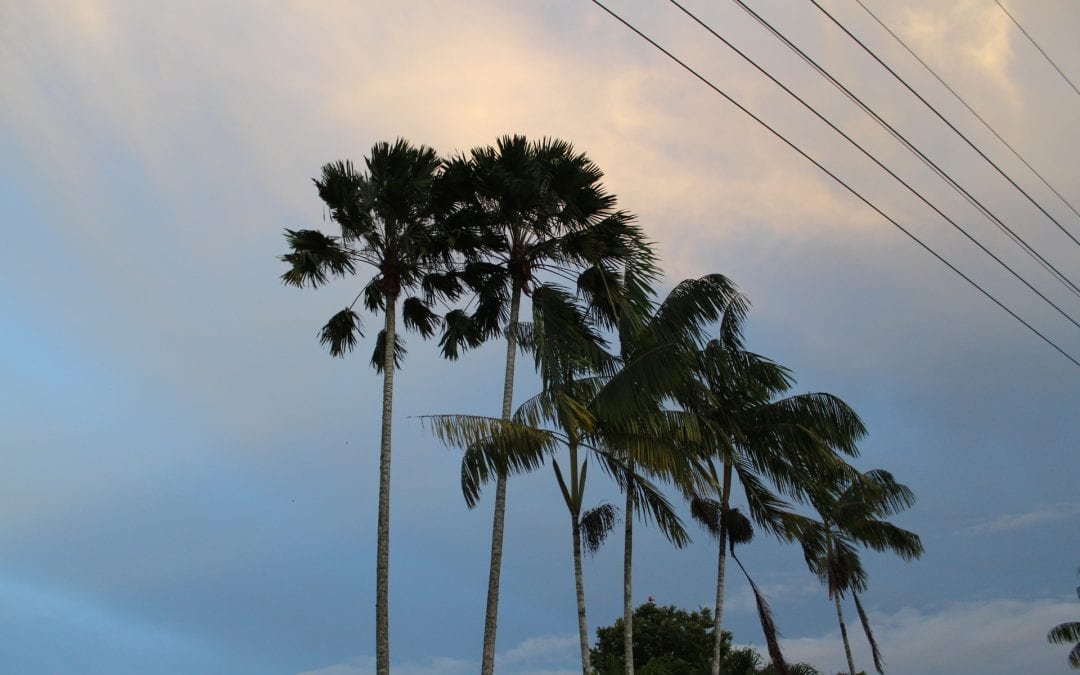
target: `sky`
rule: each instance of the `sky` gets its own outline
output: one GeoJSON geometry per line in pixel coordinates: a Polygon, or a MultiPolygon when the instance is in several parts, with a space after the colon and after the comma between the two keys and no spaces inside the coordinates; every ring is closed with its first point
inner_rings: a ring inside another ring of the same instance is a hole
{"type": "MultiPolygon", "coordinates": [[[[310,179],[329,161],[363,158],[374,143],[401,137],[451,155],[513,133],[569,139],[605,171],[604,183],[657,243],[667,288],[682,279],[720,271],[754,303],[746,327],[748,346],[794,370],[797,392],[829,391],[849,402],[870,428],[857,467],[887,469],[916,492],[919,502],[895,521],[921,535],[927,552],[915,563],[867,553],[871,584],[864,598],[891,673],[1066,673],[1066,648],[1045,643],[1048,628],[1080,617],[1075,588],[1080,555],[1079,369],[883,219],[696,79],[585,0],[271,3],[11,2],[0,3],[0,381],[0,665],[14,673],[259,673],[351,675],[373,672],[374,559],[380,379],[367,364],[368,342],[346,360],[331,359],[317,343],[317,329],[356,293],[355,279],[313,291],[282,286],[284,228],[331,228],[310,179]]],[[[490,496],[467,510],[457,485],[460,454],[427,434],[419,417],[436,413],[498,414],[502,348],[490,344],[450,364],[414,335],[396,383],[391,548],[391,652],[395,673],[472,673],[479,664],[491,514],[490,496]]],[[[1080,203],[1076,169],[1080,99],[991,0],[864,2],[1073,204],[1080,203]]],[[[667,2],[613,1],[611,6],[781,131],[1077,359],[1080,332],[958,234],[951,226],[667,2]]],[[[751,4],[932,158],[1069,277],[1080,271],[1080,249],[808,3],[760,0],[751,4]]],[[[576,632],[568,523],[550,472],[511,481],[498,640],[498,673],[574,673],[576,632]]],[[[1070,314],[1080,316],[1080,302],[889,136],[731,3],[687,2],[686,6],[812,103],[1070,314]]],[[[786,655],[834,673],[845,665],[833,608],[795,549],[760,537],[740,555],[773,604],[786,655]]],[[[1080,220],[853,1],[823,3],[1077,237],[1080,220]]],[[[716,551],[703,532],[682,552],[640,527],[635,550],[635,599],[691,609],[712,604],[716,551]]],[[[1067,0],[1012,0],[1004,4],[1072,80],[1080,82],[1080,6],[1067,0]]],[[[609,625],[621,612],[621,536],[615,535],[584,568],[590,627],[609,625]]],[[[739,644],[763,644],[747,585],[730,574],[725,622],[739,644]]],[[[619,501],[614,487],[594,479],[586,501],[619,501]]],[[[539,386],[526,365],[516,380],[519,401],[539,386]]],[[[862,636],[853,634],[857,666],[871,668],[862,636]]]]}

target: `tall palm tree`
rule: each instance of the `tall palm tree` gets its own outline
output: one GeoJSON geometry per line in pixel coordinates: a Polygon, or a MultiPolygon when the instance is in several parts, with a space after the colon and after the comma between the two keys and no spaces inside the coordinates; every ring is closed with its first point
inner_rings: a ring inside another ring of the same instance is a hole
{"type": "Polygon", "coordinates": [[[624,672],[630,675],[634,673],[632,573],[634,515],[648,519],[651,512],[639,508],[635,480],[639,469],[656,478],[685,482],[692,479],[692,465],[683,445],[678,442],[678,429],[694,422],[677,412],[663,410],[663,404],[677,393],[692,375],[696,353],[704,341],[706,327],[715,324],[726,313],[742,316],[748,303],[725,276],[717,274],[682,281],[656,307],[645,297],[635,296],[634,267],[629,264],[624,272],[623,295],[592,300],[604,304],[593,313],[603,317],[601,307],[610,311],[610,324],[618,330],[619,348],[618,371],[600,392],[594,403],[601,425],[599,431],[609,449],[622,455],[626,468],[617,480],[625,495],[623,591],[624,672]],[[633,418],[638,423],[627,427],[625,411],[634,411],[633,418]],[[643,427],[641,420],[653,423],[653,428],[643,427]],[[616,420],[616,424],[604,425],[604,420],[616,420]]]}
{"type": "Polygon", "coordinates": [[[895,481],[891,473],[879,469],[860,474],[851,470],[822,476],[810,489],[810,502],[821,520],[805,520],[800,527],[800,538],[807,564],[827,588],[828,597],[834,601],[850,674],[856,674],[842,611],[841,598],[850,591],[872,650],[875,667],[879,673],[883,672],[881,655],[871,630],[868,618],[857,595],[867,589],[868,577],[858,554],[858,547],[867,547],[879,552],[892,551],[907,561],[918,557],[924,552],[919,536],[883,520],[913,505],[916,497],[908,487],[895,481]]]}
{"type": "MultiPolygon", "coordinates": [[[[494,147],[479,147],[451,161],[447,172],[459,176],[460,200],[464,205],[455,219],[466,229],[479,228],[483,247],[468,261],[460,277],[474,292],[477,300],[471,311],[457,310],[448,313],[441,342],[444,355],[454,359],[463,348],[474,347],[494,335],[505,334],[506,344],[501,417],[508,420],[511,416],[519,318],[523,297],[532,295],[544,274],[574,281],[583,292],[600,296],[617,267],[630,261],[639,269],[639,277],[645,284],[655,275],[652,253],[630,215],[614,210],[615,199],[599,183],[603,174],[591,160],[564,141],[551,139],[529,142],[524,136],[503,136],[494,147]]],[[[481,672],[486,675],[493,673],[506,499],[506,476],[499,475],[496,484],[481,672]]]]}
{"type": "MultiPolygon", "coordinates": [[[[742,314],[730,313],[721,322],[719,338],[709,342],[699,355],[696,380],[682,397],[683,404],[695,413],[710,432],[706,436],[713,445],[698,466],[712,495],[691,494],[691,513],[719,540],[714,633],[721,636],[726,566],[732,526],[747,518],[731,506],[733,482],[737,478],[746,499],[750,517],[766,530],[788,542],[796,537],[798,520],[785,500],[765,483],[770,481],[781,495],[800,500],[807,498],[805,478],[844,463],[838,454],[857,455],[856,443],[866,432],[857,414],[840,399],[828,393],[811,393],[778,398],[793,386],[791,371],[744,348],[741,333],[742,314]]],[[[713,674],[718,675],[722,658],[722,642],[718,639],[714,645],[713,674]]],[[[761,616],[770,650],[780,654],[766,627],[766,615],[761,616]]]]}
{"type": "MultiPolygon", "coordinates": [[[[523,403],[509,420],[475,416],[445,415],[427,417],[430,426],[443,441],[466,449],[462,466],[462,487],[468,505],[474,506],[482,485],[501,476],[534,470],[551,458],[557,483],[570,516],[579,636],[583,673],[591,672],[581,557],[582,549],[595,552],[616,521],[616,510],[608,504],[583,512],[589,459],[618,480],[629,475],[639,511],[646,511],[668,537],[681,545],[687,538],[676,513],[653,482],[628,466],[628,447],[641,459],[648,456],[646,449],[659,447],[663,436],[684,434],[678,418],[614,404],[632,391],[628,378],[641,376],[639,368],[618,368],[617,359],[606,352],[598,334],[591,328],[582,309],[574,305],[568,295],[551,286],[541,286],[533,295],[533,323],[519,325],[520,338],[532,350],[545,385],[544,391],[523,403]],[[553,454],[564,447],[567,455],[562,464],[553,454]]],[[[662,369],[656,364],[648,370],[658,374],[662,369]]]]}
{"type": "Polygon", "coordinates": [[[430,304],[440,296],[455,297],[458,291],[451,265],[451,251],[447,238],[434,227],[434,195],[441,162],[433,149],[399,139],[393,143],[377,143],[365,161],[366,170],[359,172],[349,160],[326,164],[315,184],[333,219],[340,227],[341,237],[328,236],[316,230],[285,231],[290,251],[281,259],[291,266],[281,277],[285,283],[299,287],[324,285],[331,277],[356,274],[358,263],[375,267],[375,272],[350,305],[333,316],[320,332],[320,341],[336,357],[352,350],[362,335],[360,318],[353,308],[362,297],[367,310],[384,313],[384,325],[377,337],[371,363],[384,376],[380,438],[376,578],[376,671],[381,675],[389,672],[388,590],[389,516],[393,374],[405,351],[396,326],[399,300],[405,327],[428,337],[434,333],[438,320],[430,304]]]}

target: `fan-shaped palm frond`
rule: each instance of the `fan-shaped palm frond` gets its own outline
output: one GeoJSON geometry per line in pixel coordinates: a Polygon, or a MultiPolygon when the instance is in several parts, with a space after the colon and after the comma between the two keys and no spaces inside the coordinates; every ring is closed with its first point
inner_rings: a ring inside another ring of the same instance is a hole
{"type": "Polygon", "coordinates": [[[350,308],[345,308],[330,318],[327,324],[320,330],[319,337],[320,344],[329,347],[330,355],[336,357],[342,357],[347,352],[353,351],[358,337],[363,337],[360,320],[357,314],[350,308]]]}
{"type": "Polygon", "coordinates": [[[356,272],[351,250],[342,244],[340,239],[325,235],[315,230],[303,230],[297,231],[286,229],[286,239],[291,252],[281,256],[281,260],[289,264],[290,268],[280,276],[284,283],[298,287],[310,286],[315,287],[326,284],[330,276],[343,276],[356,272]]]}
{"type": "MultiPolygon", "coordinates": [[[[383,373],[384,369],[386,346],[387,341],[386,336],[386,329],[380,331],[377,335],[370,362],[375,369],[377,373],[383,373]]],[[[407,350],[399,334],[395,332],[394,337],[393,362],[395,369],[400,368],[407,353],[407,350]]]]}

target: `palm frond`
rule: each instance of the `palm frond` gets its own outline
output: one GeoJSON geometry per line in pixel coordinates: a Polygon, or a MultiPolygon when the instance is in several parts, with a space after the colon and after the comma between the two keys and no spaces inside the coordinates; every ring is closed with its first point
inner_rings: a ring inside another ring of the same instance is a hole
{"type": "Polygon", "coordinates": [[[607,503],[603,503],[587,511],[580,517],[579,528],[586,554],[593,555],[598,552],[603,543],[618,521],[618,513],[615,507],[607,503]]]}
{"type": "Polygon", "coordinates": [[[406,328],[418,332],[422,337],[427,338],[434,334],[435,330],[439,323],[440,319],[421,298],[409,297],[403,301],[402,308],[403,321],[406,328]]]}
{"type": "Polygon", "coordinates": [[[732,462],[732,466],[742,486],[747,501],[748,511],[753,520],[766,530],[782,538],[786,538],[786,518],[790,511],[790,505],[772,493],[755,473],[749,462],[745,458],[741,457],[732,462]]]}
{"type": "Polygon", "coordinates": [[[462,309],[456,309],[447,313],[443,318],[443,331],[439,343],[443,357],[452,360],[456,360],[464,349],[477,347],[484,341],[472,319],[462,309]]]}
{"type": "Polygon", "coordinates": [[[423,275],[420,286],[426,304],[430,304],[439,300],[446,300],[453,301],[458,299],[464,291],[464,285],[458,270],[452,269],[448,271],[434,271],[423,275]]]}
{"type": "Polygon", "coordinates": [[[320,330],[319,337],[320,344],[329,348],[331,356],[342,357],[347,352],[352,351],[356,344],[358,336],[363,337],[359,316],[350,308],[345,308],[330,318],[326,325],[320,330]]]}
{"type": "Polygon", "coordinates": [[[842,596],[848,591],[864,591],[868,585],[868,575],[853,544],[841,536],[833,536],[828,545],[825,558],[818,561],[818,567],[816,571],[820,579],[826,584],[829,598],[838,594],[842,596]]]}
{"type": "Polygon", "coordinates": [[[861,544],[879,552],[890,551],[898,555],[905,560],[912,560],[921,556],[924,551],[920,537],[916,534],[885,521],[873,520],[867,520],[849,524],[846,529],[855,540],[861,544]]]}
{"type": "Polygon", "coordinates": [[[914,505],[916,498],[913,492],[907,486],[896,481],[890,472],[878,468],[855,476],[846,490],[838,499],[840,506],[850,501],[863,504],[868,507],[868,515],[880,517],[896,514],[914,505]]]}
{"type": "Polygon", "coordinates": [[[789,671],[779,646],[779,634],[769,605],[764,596],[732,549],[731,554],[746,578],[754,595],[760,621],[773,667],[782,675],[788,675],[789,671]]]}
{"type": "Polygon", "coordinates": [[[338,238],[325,235],[315,230],[303,230],[297,231],[286,229],[286,239],[291,251],[279,258],[290,265],[289,269],[281,275],[281,280],[286,284],[301,287],[308,285],[315,287],[325,284],[331,276],[342,276],[356,272],[352,252],[338,238]]]}
{"type": "Polygon", "coordinates": [[[347,241],[366,239],[366,243],[373,248],[381,248],[382,239],[367,207],[369,192],[369,182],[367,177],[357,172],[352,162],[346,160],[329,163],[323,166],[321,178],[314,180],[319,195],[329,209],[331,218],[341,226],[343,239],[347,241]]]}
{"type": "Polygon", "coordinates": [[[853,590],[852,595],[861,623],[871,648],[875,668],[879,674],[883,675],[883,660],[879,648],[873,635],[868,617],[862,606],[857,593],[853,590]]]}
{"type": "Polygon", "coordinates": [[[657,309],[654,319],[647,326],[642,340],[646,345],[667,344],[682,344],[688,347],[695,345],[703,336],[705,328],[720,320],[725,315],[729,314],[741,320],[749,306],[748,301],[728,278],[719,274],[711,274],[697,279],[688,279],[681,282],[671,291],[657,309]]]}
{"type": "Polygon", "coordinates": [[[681,520],[670,503],[655,484],[642,475],[638,474],[633,476],[632,487],[634,494],[634,505],[637,516],[646,522],[653,521],[668,540],[677,548],[682,548],[689,544],[691,540],[681,520]]]}
{"type": "Polygon", "coordinates": [[[565,503],[568,509],[572,513],[577,510],[576,504],[576,500],[573,493],[565,480],[557,460],[552,460],[552,468],[565,503]]]}
{"type": "MultiPolygon", "coordinates": [[[[384,368],[384,361],[386,345],[386,329],[379,331],[370,362],[375,369],[377,373],[382,373],[384,368]]],[[[400,369],[407,351],[400,333],[395,333],[394,340],[393,360],[395,369],[400,369]]]]}
{"type": "Polygon", "coordinates": [[[445,444],[465,449],[462,464],[462,488],[467,504],[472,507],[478,498],[480,487],[496,475],[511,475],[535,470],[558,448],[562,440],[556,433],[497,418],[467,415],[434,415],[421,418],[431,431],[445,444]]]}
{"type": "Polygon", "coordinates": [[[1065,644],[1073,642],[1080,642],[1080,622],[1066,622],[1056,626],[1048,632],[1047,638],[1049,642],[1059,644],[1065,644]]]}

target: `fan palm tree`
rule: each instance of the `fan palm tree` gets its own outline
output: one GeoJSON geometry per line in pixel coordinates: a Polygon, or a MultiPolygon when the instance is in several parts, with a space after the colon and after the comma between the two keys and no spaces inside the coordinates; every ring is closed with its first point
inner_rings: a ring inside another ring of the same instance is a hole
{"type": "Polygon", "coordinates": [[[810,488],[810,502],[821,519],[817,521],[807,519],[800,525],[800,539],[808,566],[826,586],[829,599],[834,601],[850,674],[856,674],[842,611],[841,598],[850,591],[872,651],[875,667],[879,673],[883,672],[881,655],[871,630],[868,618],[857,595],[867,589],[868,577],[858,554],[858,547],[867,547],[879,552],[890,551],[909,561],[922,555],[923,549],[919,536],[883,520],[910,507],[916,500],[909,487],[897,482],[889,472],[880,469],[862,473],[847,471],[823,476],[810,488]]]}
{"type": "MultiPolygon", "coordinates": [[[[789,370],[744,348],[741,333],[742,314],[730,313],[721,322],[719,338],[710,342],[699,354],[696,381],[683,397],[684,406],[695,412],[709,431],[706,435],[713,445],[698,466],[712,495],[691,494],[691,513],[719,540],[714,633],[721,635],[729,528],[747,518],[731,506],[733,479],[737,478],[746,498],[750,517],[766,530],[788,542],[797,536],[798,517],[791,512],[789,504],[765,484],[768,479],[782,495],[801,500],[807,498],[806,477],[843,464],[839,454],[857,455],[856,443],[866,432],[857,414],[840,399],[828,393],[813,393],[776,398],[789,390],[794,382],[789,370]]],[[[719,674],[722,655],[721,642],[714,644],[713,675],[719,674]]],[[[779,652],[766,628],[771,651],[779,652]]],[[[763,629],[768,621],[762,615],[763,629]]]]}
{"type": "Polygon", "coordinates": [[[366,171],[358,171],[349,160],[326,164],[315,184],[332,220],[340,226],[341,237],[328,236],[316,230],[285,231],[290,252],[281,257],[290,267],[281,277],[285,283],[299,287],[324,285],[331,277],[356,274],[358,263],[372,266],[376,271],[349,306],[332,316],[320,332],[320,341],[336,357],[352,350],[361,336],[361,320],[353,307],[362,298],[367,310],[384,314],[384,325],[377,337],[371,363],[384,376],[380,441],[376,579],[376,669],[379,674],[389,673],[388,595],[389,517],[393,375],[405,352],[396,324],[400,299],[404,326],[429,338],[439,322],[430,304],[440,296],[455,297],[458,291],[451,264],[451,250],[446,236],[435,228],[434,197],[441,161],[432,149],[402,141],[375,144],[365,161],[366,171]]]}
{"type": "MultiPolygon", "coordinates": [[[[1050,643],[1059,644],[1066,644],[1077,643],[1070,651],[1068,659],[1070,666],[1074,669],[1080,669],[1080,622],[1066,622],[1056,626],[1048,632],[1047,638],[1050,643]]],[[[1078,596],[1080,596],[1080,586],[1077,589],[1078,596]]]]}
{"type": "MultiPolygon", "coordinates": [[[[550,139],[530,143],[524,136],[504,136],[492,147],[479,147],[451,161],[447,171],[459,176],[460,201],[463,205],[456,220],[468,229],[479,228],[484,247],[465,264],[461,277],[475,293],[476,302],[471,311],[455,310],[447,315],[441,343],[445,357],[456,358],[462,349],[474,347],[494,335],[505,334],[506,344],[501,417],[508,420],[511,415],[519,317],[523,296],[531,296],[538,285],[538,276],[549,275],[575,281],[583,293],[600,297],[618,287],[618,277],[614,275],[614,286],[603,286],[621,265],[631,261],[639,271],[638,279],[647,284],[656,275],[652,253],[630,215],[614,210],[615,199],[601,185],[602,172],[587,157],[562,140],[550,139]]],[[[486,675],[493,673],[506,498],[506,476],[499,475],[496,484],[481,672],[486,675]]]]}

